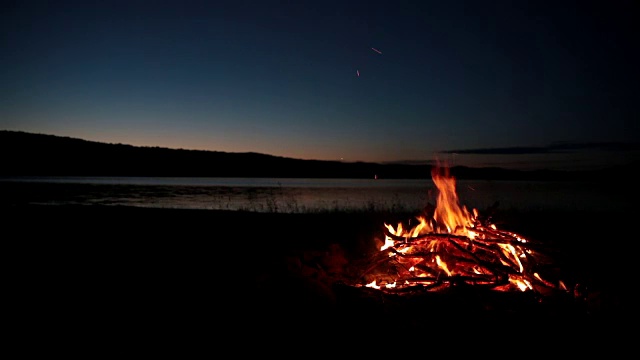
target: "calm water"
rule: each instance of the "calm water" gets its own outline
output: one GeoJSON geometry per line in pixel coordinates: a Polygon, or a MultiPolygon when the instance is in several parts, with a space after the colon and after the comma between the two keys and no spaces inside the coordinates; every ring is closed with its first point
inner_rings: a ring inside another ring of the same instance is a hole
{"type": "MultiPolygon", "coordinates": [[[[0,177],[0,185],[4,202],[39,204],[86,204],[123,205],[147,207],[237,210],[288,212],[307,212],[327,210],[363,210],[418,211],[428,204],[436,204],[437,189],[431,179],[417,180],[329,179],[249,178],[181,178],[110,177],[0,177]]],[[[631,208],[629,194],[600,183],[587,181],[577,182],[518,181],[461,180],[456,182],[458,196],[461,205],[481,210],[498,202],[501,209],[544,210],[615,210],[631,208]]]]}

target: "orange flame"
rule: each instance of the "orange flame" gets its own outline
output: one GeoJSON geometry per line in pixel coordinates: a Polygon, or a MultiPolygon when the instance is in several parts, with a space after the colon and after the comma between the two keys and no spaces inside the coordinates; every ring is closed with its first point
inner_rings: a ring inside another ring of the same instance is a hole
{"type": "MultiPolygon", "coordinates": [[[[401,222],[395,230],[390,226],[386,224],[385,225],[394,235],[414,237],[426,233],[446,233],[465,236],[472,238],[476,235],[472,230],[474,222],[477,217],[477,210],[473,209],[473,214],[468,211],[466,207],[460,205],[456,189],[455,177],[451,176],[448,167],[434,167],[432,170],[432,178],[439,192],[437,199],[436,207],[433,217],[434,223],[430,222],[423,216],[416,217],[420,223],[404,235],[401,222]]],[[[389,243],[384,245],[388,247],[389,243]]]]}
{"type": "Polygon", "coordinates": [[[448,233],[463,235],[468,235],[466,229],[471,227],[475,218],[471,216],[465,206],[460,206],[456,190],[455,178],[450,175],[448,167],[442,168],[434,167],[432,171],[432,177],[435,184],[439,191],[437,202],[437,206],[434,215],[435,222],[445,225],[448,233]]]}

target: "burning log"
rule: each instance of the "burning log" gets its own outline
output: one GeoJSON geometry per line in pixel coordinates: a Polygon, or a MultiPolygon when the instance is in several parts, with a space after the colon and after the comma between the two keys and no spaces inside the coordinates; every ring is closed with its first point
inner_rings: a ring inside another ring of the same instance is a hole
{"type": "Polygon", "coordinates": [[[531,243],[518,240],[510,234],[493,231],[484,233],[482,238],[473,238],[457,235],[432,233],[411,237],[403,237],[386,232],[387,238],[394,241],[393,245],[385,249],[380,257],[375,257],[372,263],[359,277],[374,287],[378,286],[386,291],[394,291],[399,288],[412,287],[439,284],[448,284],[452,286],[463,284],[491,287],[501,290],[533,290],[538,286],[557,288],[552,282],[542,278],[535,269],[549,265],[547,257],[538,251],[539,247],[531,243]],[[390,279],[394,281],[382,281],[381,286],[379,279],[390,279]]]}

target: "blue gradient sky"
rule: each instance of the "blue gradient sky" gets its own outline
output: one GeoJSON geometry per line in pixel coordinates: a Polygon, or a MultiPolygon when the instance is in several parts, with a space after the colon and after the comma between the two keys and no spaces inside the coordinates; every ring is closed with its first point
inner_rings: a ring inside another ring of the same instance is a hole
{"type": "Polygon", "coordinates": [[[586,2],[582,1],[242,1],[27,1],[3,2],[0,23],[2,31],[0,58],[0,129],[59,135],[112,143],[235,152],[254,152],[304,159],[385,162],[447,159],[460,165],[529,168],[583,168],[624,163],[638,158],[638,99],[638,8],[635,1],[586,2]]]}

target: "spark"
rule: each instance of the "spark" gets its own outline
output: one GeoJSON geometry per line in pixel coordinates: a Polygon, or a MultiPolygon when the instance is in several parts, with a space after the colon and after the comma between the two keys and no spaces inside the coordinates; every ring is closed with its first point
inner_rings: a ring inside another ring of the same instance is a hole
{"type": "Polygon", "coordinates": [[[379,54],[382,54],[382,52],[372,47],[371,48],[371,49],[379,54]]]}
{"type": "Polygon", "coordinates": [[[360,75],[359,70],[356,70],[357,75],[359,78],[360,75]]]}

